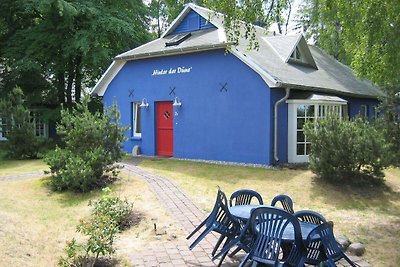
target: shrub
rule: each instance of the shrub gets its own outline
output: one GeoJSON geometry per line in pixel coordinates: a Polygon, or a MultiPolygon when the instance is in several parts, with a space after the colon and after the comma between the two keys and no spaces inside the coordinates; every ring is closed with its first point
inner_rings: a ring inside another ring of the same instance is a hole
{"type": "Polygon", "coordinates": [[[381,99],[380,109],[381,113],[379,117],[376,122],[379,128],[382,132],[389,146],[389,150],[388,157],[389,155],[390,164],[394,166],[400,167],[400,97],[399,93],[395,94],[394,92],[400,90],[400,88],[394,88],[386,91],[387,95],[381,99]]]}
{"type": "Polygon", "coordinates": [[[3,120],[2,131],[7,133],[7,139],[5,147],[8,157],[16,159],[37,158],[41,152],[41,148],[45,145],[47,141],[40,137],[35,136],[34,131],[34,125],[31,116],[31,112],[24,104],[24,96],[22,90],[17,87],[7,96],[7,99],[2,99],[0,102],[0,109],[1,119],[3,120]]]}
{"type": "Polygon", "coordinates": [[[59,261],[59,266],[67,267],[68,266],[93,266],[100,256],[110,256],[114,254],[115,250],[113,246],[116,234],[121,230],[132,212],[132,204],[127,201],[110,195],[111,190],[107,188],[103,190],[105,193],[101,199],[95,202],[89,202],[89,206],[93,206],[91,217],[87,220],[81,220],[77,227],[77,231],[87,236],[88,238],[85,244],[78,244],[75,239],[67,243],[66,253],[67,257],[61,257],[59,261]]]}
{"type": "Polygon", "coordinates": [[[113,163],[122,159],[122,152],[121,145],[124,138],[123,131],[125,130],[118,125],[119,113],[115,104],[104,114],[98,112],[92,113],[88,109],[89,98],[85,97],[82,102],[77,104],[72,110],[62,109],[61,114],[61,121],[57,126],[57,130],[62,140],[65,144],[63,148],[58,147],[52,152],[45,157],[45,162],[48,164],[53,175],[51,182],[52,187],[57,191],[69,190],[85,192],[95,188],[101,187],[110,182],[118,173],[118,166],[113,163]]]}
{"type": "Polygon", "coordinates": [[[311,154],[309,155],[310,163],[310,167],[321,179],[337,182],[357,182],[363,178],[371,178],[375,181],[383,181],[384,176],[383,172],[383,168],[389,165],[386,156],[387,152],[387,146],[383,134],[372,126],[369,122],[361,118],[357,118],[353,120],[343,120],[333,116],[319,120],[314,123],[306,123],[305,130],[305,134],[312,145],[311,154]]]}

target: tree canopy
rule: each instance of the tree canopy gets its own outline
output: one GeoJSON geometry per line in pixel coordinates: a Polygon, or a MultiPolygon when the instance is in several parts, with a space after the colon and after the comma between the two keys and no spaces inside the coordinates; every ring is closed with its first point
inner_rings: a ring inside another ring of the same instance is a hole
{"type": "Polygon", "coordinates": [[[2,0],[0,4],[0,63],[3,81],[1,88],[3,92],[9,91],[17,85],[22,88],[31,103],[46,103],[50,104],[71,103],[73,99],[79,100],[83,87],[92,85],[110,62],[112,58],[116,54],[141,44],[148,40],[147,24],[147,9],[141,0],[106,0],[102,1],[86,0],[42,0],[38,1],[20,0],[2,0]]]}
{"type": "Polygon", "coordinates": [[[318,46],[322,48],[339,60],[353,68],[359,76],[368,78],[375,83],[384,87],[390,88],[399,83],[400,53],[399,54],[400,44],[400,6],[397,0],[355,0],[351,1],[337,0],[304,0],[304,5],[300,12],[300,20],[306,31],[308,38],[312,38],[318,46]]]}

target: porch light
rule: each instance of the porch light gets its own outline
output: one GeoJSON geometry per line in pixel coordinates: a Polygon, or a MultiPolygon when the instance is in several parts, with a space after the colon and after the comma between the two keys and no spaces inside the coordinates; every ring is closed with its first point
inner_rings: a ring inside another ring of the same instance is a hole
{"type": "Polygon", "coordinates": [[[143,107],[148,108],[149,107],[149,103],[148,103],[146,98],[143,98],[141,104],[139,105],[142,109],[143,107]]]}
{"type": "Polygon", "coordinates": [[[175,97],[173,104],[173,106],[177,107],[181,107],[182,105],[182,104],[179,98],[177,97],[175,97]]]}

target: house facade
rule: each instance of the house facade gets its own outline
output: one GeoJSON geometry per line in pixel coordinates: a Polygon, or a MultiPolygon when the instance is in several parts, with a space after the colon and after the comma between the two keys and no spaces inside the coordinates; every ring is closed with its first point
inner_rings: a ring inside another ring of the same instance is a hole
{"type": "Polygon", "coordinates": [[[310,145],[302,131],[304,122],[311,119],[318,119],[332,112],[351,117],[358,115],[373,117],[381,91],[369,82],[357,79],[349,68],[341,64],[316,47],[308,45],[302,35],[292,36],[282,36],[266,35],[264,29],[256,28],[260,50],[248,50],[246,41],[242,40],[236,47],[228,43],[220,14],[189,3],[167,31],[158,39],[117,56],[111,65],[93,89],[91,93],[101,96],[106,107],[116,101],[121,113],[121,124],[130,128],[125,134],[129,139],[123,144],[126,151],[131,152],[134,146],[139,146],[142,154],[166,156],[178,158],[212,160],[261,164],[273,164],[277,162],[307,162],[310,145]]]}

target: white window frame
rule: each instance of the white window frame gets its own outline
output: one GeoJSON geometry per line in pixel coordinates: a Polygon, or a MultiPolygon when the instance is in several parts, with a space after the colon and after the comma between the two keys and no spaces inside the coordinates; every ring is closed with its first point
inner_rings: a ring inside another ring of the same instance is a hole
{"type": "MultiPolygon", "coordinates": [[[[132,137],[135,138],[141,138],[142,136],[141,132],[142,131],[138,132],[138,125],[140,122],[140,127],[141,125],[141,113],[140,115],[139,112],[141,112],[140,102],[133,102],[131,103],[132,113],[132,137]],[[139,115],[139,119],[138,117],[138,113],[139,115]]],[[[140,128],[141,131],[141,127],[140,128]]]]}
{"type": "MultiPolygon", "coordinates": [[[[331,101],[321,101],[299,100],[294,99],[292,100],[287,100],[286,103],[288,103],[288,163],[301,163],[308,162],[309,160],[308,154],[301,155],[297,155],[297,145],[299,142],[297,142],[297,131],[298,133],[297,124],[297,110],[298,106],[303,105],[310,105],[314,106],[314,115],[312,119],[316,120],[319,118],[323,118],[328,110],[333,110],[337,109],[340,118],[346,117],[345,111],[347,110],[347,102],[331,101]],[[324,114],[320,114],[320,108],[321,106],[324,114]]],[[[305,147],[307,147],[307,141],[306,136],[304,142],[300,142],[305,144],[305,147]]],[[[307,153],[307,151],[304,152],[307,153]]]]}
{"type": "Polygon", "coordinates": [[[3,124],[1,116],[0,118],[0,141],[4,141],[7,140],[6,135],[3,131],[3,124]]]}
{"type": "Polygon", "coordinates": [[[360,105],[360,113],[359,113],[361,117],[368,118],[368,105],[360,105]]]}
{"type": "Polygon", "coordinates": [[[33,128],[34,134],[35,136],[48,138],[48,123],[45,121],[39,118],[37,113],[34,113],[32,114],[34,130],[33,128]]]}

